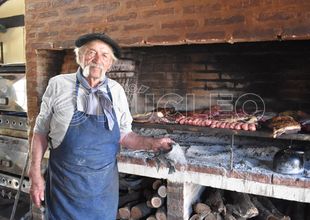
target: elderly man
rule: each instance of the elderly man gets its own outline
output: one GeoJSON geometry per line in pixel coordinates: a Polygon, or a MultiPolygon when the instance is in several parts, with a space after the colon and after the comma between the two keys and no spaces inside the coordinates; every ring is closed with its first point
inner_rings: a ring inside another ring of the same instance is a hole
{"type": "Polygon", "coordinates": [[[51,78],[42,99],[41,109],[36,121],[32,143],[32,156],[29,174],[31,181],[30,195],[35,205],[40,208],[40,203],[46,198],[46,204],[47,218],[56,220],[63,219],[92,219],[111,220],[116,218],[118,202],[118,173],[116,159],[120,144],[125,147],[133,149],[142,149],[156,151],[161,150],[169,150],[172,140],[168,138],[156,138],[144,137],[132,132],[131,127],[132,118],[130,114],[124,90],[117,82],[106,77],[105,73],[110,69],[114,61],[120,57],[120,49],[116,42],[103,33],[91,33],[79,37],[75,43],[76,60],[80,66],[76,73],[61,75],[51,78]],[[46,185],[41,173],[41,164],[42,158],[48,146],[50,147],[50,155],[46,185]]]}

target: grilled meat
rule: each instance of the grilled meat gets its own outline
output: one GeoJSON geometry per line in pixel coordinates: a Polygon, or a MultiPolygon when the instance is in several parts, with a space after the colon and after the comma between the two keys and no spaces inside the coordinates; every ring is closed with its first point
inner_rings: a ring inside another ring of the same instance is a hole
{"type": "Polygon", "coordinates": [[[293,117],[289,116],[276,116],[271,119],[269,125],[267,126],[273,130],[273,137],[275,138],[285,133],[287,134],[292,133],[298,133],[301,129],[301,124],[296,121],[295,121],[293,117]]]}

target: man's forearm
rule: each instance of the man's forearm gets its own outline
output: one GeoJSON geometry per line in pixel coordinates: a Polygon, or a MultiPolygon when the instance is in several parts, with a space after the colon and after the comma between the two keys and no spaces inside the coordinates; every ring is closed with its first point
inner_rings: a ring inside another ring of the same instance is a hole
{"type": "Polygon", "coordinates": [[[147,137],[142,136],[137,134],[133,132],[131,132],[122,137],[120,144],[126,148],[137,150],[141,150],[142,149],[146,150],[150,150],[152,146],[152,142],[151,144],[153,138],[147,137]]]}
{"type": "Polygon", "coordinates": [[[166,151],[171,149],[171,144],[174,142],[169,138],[155,138],[143,136],[137,134],[133,132],[131,132],[122,137],[120,143],[123,147],[135,150],[146,150],[157,151],[162,150],[166,151]]]}
{"type": "Polygon", "coordinates": [[[40,172],[41,170],[41,164],[43,156],[47,148],[47,139],[46,135],[41,134],[37,133],[34,133],[32,140],[31,149],[31,166],[32,172],[40,172]]]}
{"type": "Polygon", "coordinates": [[[40,207],[41,206],[41,202],[44,201],[44,179],[41,173],[41,165],[42,159],[47,148],[47,136],[42,134],[36,133],[33,134],[33,135],[31,147],[31,163],[29,171],[29,176],[31,181],[30,192],[31,198],[36,207],[40,207]]]}

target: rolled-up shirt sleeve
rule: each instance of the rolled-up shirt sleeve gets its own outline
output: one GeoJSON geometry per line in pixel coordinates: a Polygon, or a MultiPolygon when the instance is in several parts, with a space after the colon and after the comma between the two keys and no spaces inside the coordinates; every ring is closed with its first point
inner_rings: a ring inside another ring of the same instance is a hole
{"type": "Polygon", "coordinates": [[[39,113],[36,119],[35,125],[34,128],[34,132],[37,133],[44,134],[48,134],[50,129],[50,123],[53,112],[53,106],[52,108],[53,98],[55,93],[54,88],[54,82],[52,78],[49,82],[47,87],[46,90],[43,95],[39,113]]]}
{"type": "Polygon", "coordinates": [[[132,131],[132,122],[133,120],[130,112],[128,103],[126,95],[124,89],[121,87],[119,90],[119,99],[120,117],[120,130],[121,136],[123,136],[132,131]]]}

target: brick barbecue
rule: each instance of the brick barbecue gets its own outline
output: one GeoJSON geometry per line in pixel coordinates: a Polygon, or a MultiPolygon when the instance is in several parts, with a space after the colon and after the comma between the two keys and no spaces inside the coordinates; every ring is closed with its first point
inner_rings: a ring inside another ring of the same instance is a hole
{"type": "MultiPolygon", "coordinates": [[[[27,0],[26,5],[26,42],[28,115],[31,128],[38,112],[41,98],[50,77],[75,71],[77,67],[74,62],[73,43],[77,36],[89,32],[105,32],[118,41],[123,49],[122,58],[109,74],[123,85],[127,94],[132,114],[148,112],[157,107],[173,106],[181,111],[207,108],[221,101],[229,106],[245,94],[256,94],[263,99],[265,107],[274,111],[301,110],[310,113],[309,89],[310,53],[310,2],[301,0],[275,0],[199,1],[154,0],[94,1],[73,0],[57,1],[27,0]]],[[[144,152],[128,152],[124,150],[119,157],[119,168],[121,172],[156,178],[167,179],[167,207],[168,219],[188,219],[191,214],[191,205],[200,195],[204,186],[253,194],[310,204],[309,176],[305,175],[290,176],[275,173],[271,168],[272,158],[276,151],[291,144],[301,145],[307,149],[310,143],[307,137],[273,139],[267,135],[234,135],[234,158],[232,167],[230,150],[232,133],[223,132],[219,129],[184,129],[168,125],[148,126],[142,124],[134,126],[137,131],[153,136],[153,128],[156,135],[173,137],[186,151],[186,157],[189,162],[185,171],[177,165],[173,174],[169,174],[169,167],[163,163],[159,168],[154,158],[146,161],[144,152]]]]}

